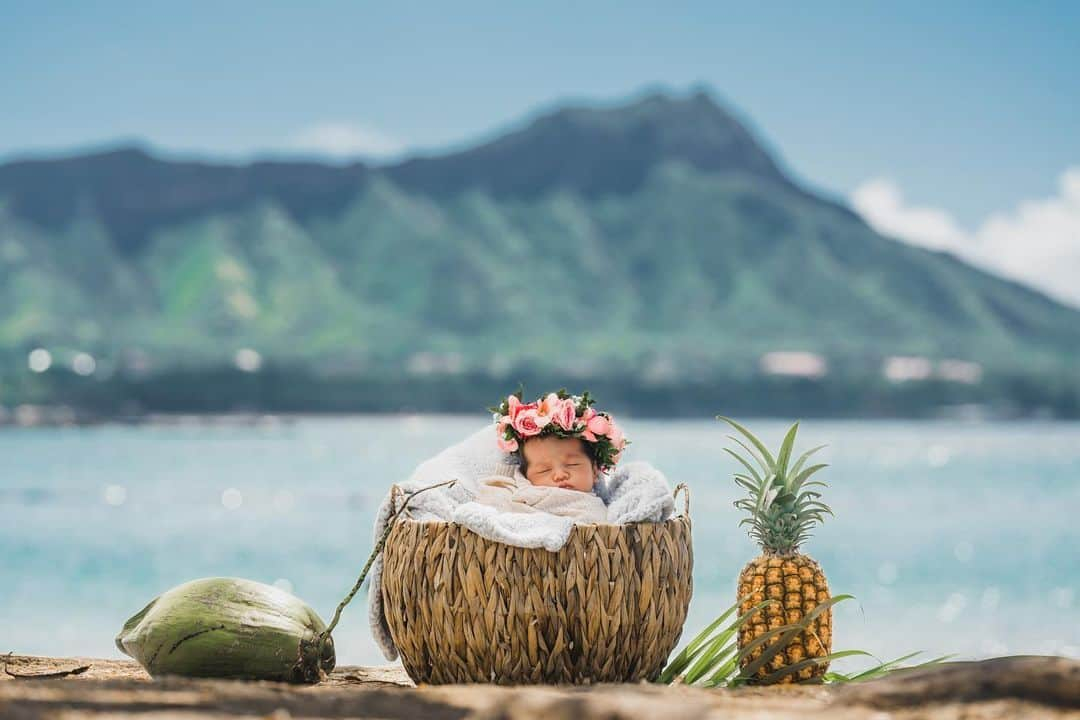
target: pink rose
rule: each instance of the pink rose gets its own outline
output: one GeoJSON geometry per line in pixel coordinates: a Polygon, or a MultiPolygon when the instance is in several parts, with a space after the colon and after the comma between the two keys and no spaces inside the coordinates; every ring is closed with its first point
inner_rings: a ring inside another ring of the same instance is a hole
{"type": "Polygon", "coordinates": [[[553,415],[555,410],[559,406],[560,401],[555,393],[549,393],[546,397],[541,400],[538,405],[538,412],[542,415],[553,415]]]}
{"type": "Polygon", "coordinates": [[[591,407],[586,407],[582,415],[578,420],[579,424],[578,429],[582,431],[582,437],[590,442],[596,442],[597,440],[596,436],[588,430],[588,421],[597,415],[596,411],[591,407]]]}
{"type": "Polygon", "coordinates": [[[509,415],[511,419],[511,424],[515,422],[520,414],[525,411],[537,411],[537,403],[533,402],[532,403],[522,404],[521,403],[517,404],[509,415]]]}
{"type": "Polygon", "coordinates": [[[557,425],[566,431],[574,431],[576,423],[576,409],[573,401],[568,398],[563,400],[556,406],[552,416],[557,425]]]}
{"type": "Polygon", "coordinates": [[[521,409],[522,405],[521,401],[517,397],[516,395],[511,395],[507,397],[508,411],[507,416],[510,418],[511,422],[516,418],[517,412],[521,409]]]}
{"type": "Polygon", "coordinates": [[[623,431],[611,419],[610,424],[610,431],[608,434],[611,443],[616,450],[620,451],[625,447],[626,441],[623,431]]]}
{"type": "Polygon", "coordinates": [[[504,452],[509,453],[516,451],[519,446],[517,439],[512,438],[508,440],[504,437],[504,434],[500,432],[497,438],[497,443],[500,450],[504,452]]]}
{"type": "Polygon", "coordinates": [[[519,410],[516,417],[513,422],[514,429],[523,437],[531,437],[539,434],[550,421],[551,417],[544,415],[540,415],[534,404],[533,407],[526,407],[519,410]]]}
{"type": "Polygon", "coordinates": [[[595,414],[587,421],[586,426],[587,432],[596,435],[608,435],[611,430],[611,424],[609,420],[606,416],[599,414],[595,414]]]}

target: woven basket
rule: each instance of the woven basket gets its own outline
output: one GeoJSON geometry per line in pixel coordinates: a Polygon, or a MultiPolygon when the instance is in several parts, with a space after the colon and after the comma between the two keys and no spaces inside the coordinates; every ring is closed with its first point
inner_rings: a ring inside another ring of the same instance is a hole
{"type": "Polygon", "coordinates": [[[382,590],[386,620],[408,675],[417,683],[492,682],[502,684],[625,682],[656,679],[680,637],[692,591],[692,548],[688,489],[682,484],[674,492],[686,491],[684,513],[661,523],[575,525],[565,546],[557,552],[516,547],[488,540],[455,523],[398,520],[385,545],[382,590]]]}

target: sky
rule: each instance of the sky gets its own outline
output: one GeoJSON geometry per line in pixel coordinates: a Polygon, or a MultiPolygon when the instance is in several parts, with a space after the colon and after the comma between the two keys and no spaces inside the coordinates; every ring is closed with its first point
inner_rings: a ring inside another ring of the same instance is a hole
{"type": "Polygon", "coordinates": [[[382,159],[467,145],[565,102],[614,103],[658,87],[682,93],[703,85],[739,114],[794,177],[818,191],[851,204],[876,228],[911,242],[950,250],[975,263],[1036,285],[1080,306],[1080,187],[1080,2],[815,3],[771,2],[755,9],[722,2],[377,3],[373,2],[76,2],[0,0],[0,161],[29,155],[60,154],[135,140],[167,153],[239,160],[272,153],[382,159]]]}

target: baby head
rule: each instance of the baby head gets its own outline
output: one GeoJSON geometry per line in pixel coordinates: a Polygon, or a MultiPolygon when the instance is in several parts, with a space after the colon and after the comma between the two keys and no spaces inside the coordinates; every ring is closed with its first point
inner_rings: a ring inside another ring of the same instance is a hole
{"type": "Polygon", "coordinates": [[[498,447],[504,452],[517,456],[523,474],[533,485],[563,487],[588,492],[592,490],[600,473],[608,472],[615,467],[629,442],[610,414],[593,408],[594,401],[586,391],[579,395],[570,395],[564,390],[542,396],[533,402],[523,402],[521,390],[509,396],[492,409],[498,447]]]}
{"type": "Polygon", "coordinates": [[[591,493],[595,484],[598,468],[585,442],[577,438],[566,438],[550,435],[528,439],[519,447],[520,467],[522,473],[533,486],[556,487],[591,493]]]}

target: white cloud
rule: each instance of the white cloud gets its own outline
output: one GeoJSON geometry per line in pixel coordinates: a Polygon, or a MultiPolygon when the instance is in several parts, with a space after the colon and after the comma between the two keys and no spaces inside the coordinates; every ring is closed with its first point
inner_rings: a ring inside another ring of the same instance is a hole
{"type": "Polygon", "coordinates": [[[993,213],[973,232],[962,228],[948,212],[937,208],[908,205],[898,185],[889,178],[877,178],[864,182],[851,193],[850,199],[855,210],[877,231],[913,244],[935,249],[950,251],[968,262],[1035,287],[1062,301],[1080,307],[1080,167],[1072,167],[1061,173],[1057,194],[1047,198],[1025,201],[1012,210],[993,213]]]}
{"type": "Polygon", "coordinates": [[[296,150],[338,157],[364,156],[369,157],[388,157],[399,153],[406,147],[400,140],[372,128],[356,124],[336,122],[329,122],[311,126],[297,133],[292,139],[291,147],[296,150]]]}

